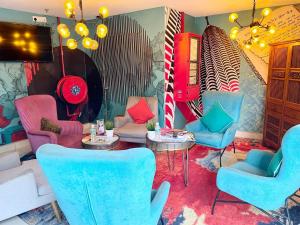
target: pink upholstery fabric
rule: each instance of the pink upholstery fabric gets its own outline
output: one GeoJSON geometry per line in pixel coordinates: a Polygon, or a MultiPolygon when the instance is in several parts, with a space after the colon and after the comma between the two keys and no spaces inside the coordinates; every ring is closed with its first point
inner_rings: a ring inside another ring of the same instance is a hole
{"type": "Polygon", "coordinates": [[[32,147],[34,153],[38,148],[40,146],[47,143],[58,144],[65,145],[63,146],[67,147],[81,148],[81,142],[83,127],[81,123],[77,121],[62,121],[58,120],[57,116],[57,112],[56,101],[52,96],[48,95],[30,95],[32,96],[25,97],[15,100],[15,104],[20,117],[20,119],[25,130],[32,147]],[[41,131],[40,128],[41,118],[43,117],[51,120],[57,124],[62,128],[62,132],[60,136],[52,132],[45,131],[41,131]]]}

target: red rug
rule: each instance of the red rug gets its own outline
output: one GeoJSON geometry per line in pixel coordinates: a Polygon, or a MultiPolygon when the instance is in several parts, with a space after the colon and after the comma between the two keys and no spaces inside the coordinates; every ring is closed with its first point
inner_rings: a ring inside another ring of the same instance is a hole
{"type": "MultiPolygon", "coordinates": [[[[211,208],[217,192],[216,183],[216,169],[212,163],[213,159],[218,163],[218,152],[210,148],[203,147],[197,145],[189,151],[189,184],[185,188],[183,176],[182,156],[180,151],[176,153],[174,172],[169,170],[167,160],[167,155],[163,153],[157,155],[157,170],[154,184],[154,188],[158,187],[160,183],[166,180],[171,183],[171,191],[164,211],[163,216],[168,225],[217,225],[230,225],[234,224],[239,225],[252,225],[262,222],[268,223],[269,219],[254,208],[248,205],[238,204],[227,204],[217,203],[215,210],[215,214],[211,216],[211,208]]],[[[265,149],[257,141],[241,139],[236,141],[236,148],[240,151],[247,151],[252,148],[265,149]]],[[[232,199],[232,197],[224,194],[221,197],[232,199]]],[[[232,152],[230,149],[226,154],[232,152]]]]}
{"type": "MultiPolygon", "coordinates": [[[[153,187],[156,188],[164,181],[168,181],[172,184],[168,200],[163,213],[163,218],[166,225],[278,225],[278,223],[271,220],[259,211],[250,205],[238,204],[227,204],[217,203],[215,210],[215,214],[211,216],[211,208],[217,191],[216,184],[216,173],[218,169],[219,162],[218,151],[213,149],[200,146],[196,146],[189,151],[189,182],[187,187],[184,185],[182,159],[181,152],[176,152],[175,159],[175,166],[174,171],[169,171],[167,156],[165,152],[157,154],[157,169],[153,187]]],[[[62,223],[58,223],[55,217],[50,205],[47,205],[20,215],[21,219],[30,225],[69,225],[64,218],[62,223]]],[[[260,143],[254,140],[244,139],[238,139],[235,141],[238,152],[235,155],[230,147],[225,153],[222,158],[223,165],[229,165],[233,163],[238,154],[244,155],[251,149],[265,149],[260,143]]],[[[290,211],[294,224],[300,224],[300,206],[291,206],[290,211]]],[[[121,143],[117,147],[117,149],[125,149],[138,146],[135,144],[121,143]]],[[[233,197],[222,193],[222,198],[233,199],[233,197]]]]}

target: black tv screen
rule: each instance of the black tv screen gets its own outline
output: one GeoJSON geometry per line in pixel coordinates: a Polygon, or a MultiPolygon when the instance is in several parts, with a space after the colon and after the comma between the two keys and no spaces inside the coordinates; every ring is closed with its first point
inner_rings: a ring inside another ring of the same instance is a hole
{"type": "Polygon", "coordinates": [[[53,60],[51,38],[51,31],[50,27],[38,26],[22,24],[18,24],[5,22],[0,22],[0,61],[27,61],[48,62],[53,60]]]}

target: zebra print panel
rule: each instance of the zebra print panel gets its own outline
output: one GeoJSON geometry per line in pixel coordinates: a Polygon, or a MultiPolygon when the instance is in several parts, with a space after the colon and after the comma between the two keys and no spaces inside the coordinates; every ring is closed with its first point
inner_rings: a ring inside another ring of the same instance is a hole
{"type": "Polygon", "coordinates": [[[202,58],[200,74],[201,74],[201,93],[198,102],[192,101],[187,104],[192,112],[196,117],[202,117],[202,100],[201,98],[202,94],[205,90],[209,90],[228,91],[232,92],[239,91],[240,60],[240,53],[238,49],[235,44],[231,41],[225,31],[220,28],[214,26],[208,25],[203,34],[202,53],[202,58]]]}
{"type": "Polygon", "coordinates": [[[109,28],[109,32],[106,38],[102,39],[98,38],[95,34],[95,38],[99,43],[99,48],[95,51],[92,52],[92,58],[99,69],[104,86],[104,88],[108,88],[108,98],[115,102],[125,105],[129,96],[143,96],[151,81],[152,63],[152,49],[150,43],[150,39],[147,35],[143,27],[138,24],[136,20],[134,20],[127,16],[115,16],[107,19],[107,25],[109,28]]]}
{"type": "Polygon", "coordinates": [[[165,127],[169,128],[173,128],[174,123],[175,111],[174,90],[174,35],[181,32],[181,14],[179,11],[175,10],[165,7],[165,64],[165,127]]]}

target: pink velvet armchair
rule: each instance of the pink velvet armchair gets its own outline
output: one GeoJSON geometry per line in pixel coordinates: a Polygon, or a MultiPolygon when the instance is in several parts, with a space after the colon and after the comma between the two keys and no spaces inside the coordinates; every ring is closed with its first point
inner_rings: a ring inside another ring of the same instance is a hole
{"type": "Polygon", "coordinates": [[[83,130],[83,127],[81,123],[77,121],[64,121],[58,120],[57,116],[57,112],[56,101],[52,96],[48,95],[30,95],[32,96],[25,97],[15,100],[15,104],[20,117],[20,119],[29,139],[33,152],[36,152],[39,146],[48,143],[54,144],[58,144],[66,147],[77,148],[81,148],[81,142],[83,130]],[[49,119],[62,128],[61,132],[59,135],[52,132],[40,130],[42,117],[49,119]]]}

